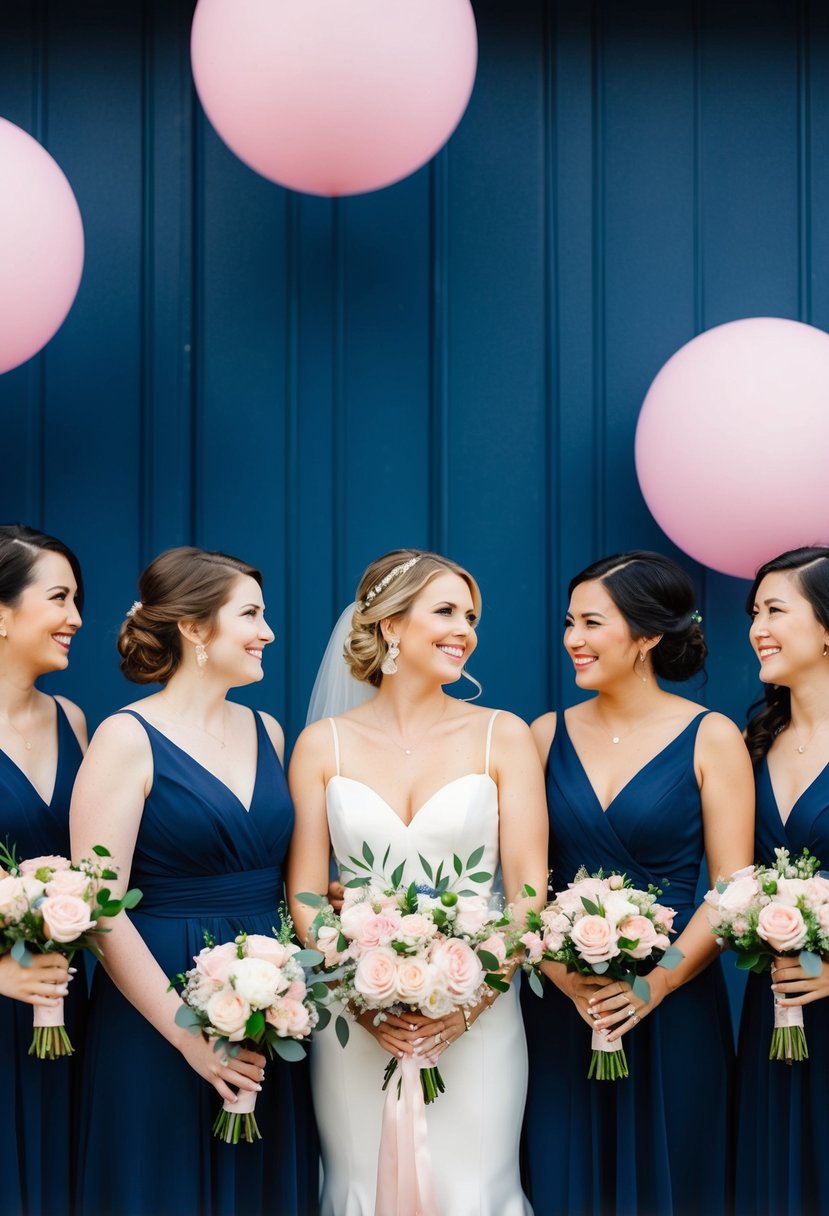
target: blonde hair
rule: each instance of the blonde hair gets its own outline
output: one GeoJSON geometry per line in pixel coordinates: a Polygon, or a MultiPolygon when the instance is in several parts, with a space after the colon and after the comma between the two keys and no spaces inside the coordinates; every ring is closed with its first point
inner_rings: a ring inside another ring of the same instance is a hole
{"type": "Polygon", "coordinates": [[[481,594],[477,583],[470,573],[450,559],[431,552],[414,549],[399,549],[390,552],[372,562],[363,575],[357,590],[357,599],[350,632],[344,645],[344,658],[354,678],[378,687],[383,679],[380,667],[389,649],[380,627],[382,620],[405,615],[416,598],[432,579],[447,572],[457,575],[468,585],[476,615],[481,612],[481,594]],[[404,567],[397,573],[393,573],[397,567],[404,567]]]}

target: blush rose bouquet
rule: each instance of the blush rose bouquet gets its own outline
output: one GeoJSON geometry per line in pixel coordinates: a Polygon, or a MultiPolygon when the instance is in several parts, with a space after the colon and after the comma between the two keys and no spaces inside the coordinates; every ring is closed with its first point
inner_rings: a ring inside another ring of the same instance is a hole
{"type": "MultiPolygon", "coordinates": [[[[102,957],[101,938],[109,930],[98,923],[101,918],[110,919],[124,909],[134,908],[141,899],[141,891],[131,889],[120,899],[113,899],[108,884],[117,878],[117,872],[102,860],[111,856],[103,845],[94,846],[95,859],[84,859],[76,864],[60,855],[39,856],[17,861],[15,848],[7,843],[0,847],[0,955],[8,953],[23,966],[31,965],[32,953],[59,953],[70,961],[80,949],[89,949],[98,957],[102,957]]],[[[34,1034],[28,1053],[40,1059],[52,1060],[73,1054],[73,1048],[64,1024],[64,1004],[62,998],[55,1007],[33,1006],[34,1034]]]]}
{"type": "MultiPolygon", "coordinates": [[[[356,876],[347,881],[342,909],[338,915],[318,894],[302,893],[296,898],[318,910],[309,932],[322,956],[320,972],[332,986],[332,994],[353,1018],[372,1009],[377,1025],[388,1012],[416,1011],[436,1020],[454,1011],[475,1007],[488,987],[502,992],[509,988],[503,973],[511,957],[521,949],[509,909],[504,909],[499,898],[477,893],[472,885],[489,884],[492,874],[478,869],[485,849],[475,849],[466,861],[454,855],[451,876],[421,856],[420,865],[430,884],[403,883],[404,862],[395,867],[386,881],[383,876],[389,850],[378,868],[371,848],[364,843],[361,858],[349,858],[356,876]]],[[[424,1055],[420,1076],[425,1103],[432,1103],[445,1088],[438,1066],[424,1055]]],[[[334,1028],[343,1047],[350,1035],[347,1018],[338,1015],[334,1028]]],[[[383,1089],[387,1088],[399,1062],[391,1058],[385,1072],[383,1089]]]]}
{"type": "MultiPolygon", "coordinates": [[[[326,984],[309,979],[307,969],[322,957],[315,951],[303,951],[292,941],[293,925],[286,911],[282,908],[280,932],[274,936],[241,933],[231,942],[218,944],[206,933],[205,946],[194,959],[195,967],[174,977],[170,987],[180,986],[182,1002],[175,1019],[177,1024],[196,1034],[203,1034],[214,1043],[214,1050],[234,1057],[245,1045],[291,1062],[305,1058],[304,1044],[315,1029],[323,1027],[331,1017],[325,1006],[330,996],[326,984]]],[[[242,1090],[234,1104],[224,1103],[212,1127],[215,1137],[235,1145],[242,1139],[249,1143],[261,1138],[254,1112],[256,1093],[242,1090]]]]}
{"type": "MultiPolygon", "coordinates": [[[[727,947],[737,953],[737,968],[760,973],[768,971],[775,956],[784,955],[797,956],[800,965],[808,975],[819,975],[823,959],[829,958],[829,878],[819,873],[820,862],[805,849],[799,858],[792,860],[787,849],[775,849],[775,863],[769,866],[753,865],[737,871],[726,880],[720,879],[705,896],[711,928],[723,948],[727,947]]],[[[802,1006],[780,1006],[775,996],[774,1019],[769,1058],[791,1064],[808,1058],[802,1006]]]]}
{"type": "MultiPolygon", "coordinates": [[[[595,974],[631,984],[632,992],[645,1002],[651,995],[645,976],[656,966],[671,970],[683,957],[681,950],[670,944],[669,934],[673,932],[674,910],[657,902],[661,891],[650,885],[647,890],[636,889],[625,874],[601,872],[590,876],[583,867],[568,886],[539,912],[531,911],[527,918],[527,931],[521,939],[526,953],[522,964],[529,973],[529,985],[538,996],[544,995],[539,969],[543,961],[559,962],[583,975],[595,974]]],[[[607,1042],[606,1037],[593,1030],[588,1078],[612,1080],[628,1076],[628,1064],[621,1040],[607,1042]]]]}

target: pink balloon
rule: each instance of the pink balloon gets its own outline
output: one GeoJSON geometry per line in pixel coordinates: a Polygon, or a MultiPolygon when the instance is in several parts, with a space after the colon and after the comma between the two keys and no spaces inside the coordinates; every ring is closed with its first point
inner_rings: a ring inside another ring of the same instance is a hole
{"type": "Polygon", "coordinates": [[[685,552],[716,571],[747,578],[766,560],[789,548],[829,539],[829,475],[826,458],[826,428],[829,421],[829,334],[794,320],[760,317],[734,321],[705,332],[674,353],[655,378],[643,403],[636,434],[635,460],[642,493],[659,526],[685,552]]]}
{"type": "Polygon", "coordinates": [[[476,27],[470,0],[198,0],[192,26],[191,59],[197,91],[209,119],[225,143],[251,168],[284,186],[311,194],[338,196],[375,190],[404,178],[428,161],[448,139],[465,111],[474,82],[477,59],[476,27]]]}
{"type": "Polygon", "coordinates": [[[28,360],[50,340],[66,317],[76,295],[83,267],[84,239],[80,211],[68,181],[55,161],[34,138],[7,120],[0,117],[0,374],[28,360]]]}

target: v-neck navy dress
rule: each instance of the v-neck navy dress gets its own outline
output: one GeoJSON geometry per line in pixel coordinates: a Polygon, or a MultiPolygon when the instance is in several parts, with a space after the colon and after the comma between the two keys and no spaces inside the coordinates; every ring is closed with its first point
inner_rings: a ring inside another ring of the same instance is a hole
{"type": "MultiPolygon", "coordinates": [[[[592,1033],[571,1002],[549,982],[543,999],[525,989],[523,996],[530,1068],[523,1149],[528,1191],[536,1216],[716,1216],[727,1209],[730,1149],[728,1112],[733,1050],[724,980],[718,962],[674,992],[623,1039],[631,1075],[616,1082],[588,1080],[592,1033]]],[[[679,935],[693,914],[704,847],[700,799],[692,758],[702,713],[624,786],[604,812],[568,735],[564,714],[560,714],[546,767],[553,887],[561,891],[580,868],[624,871],[637,887],[653,884],[663,889],[662,902],[676,909],[674,927],[679,935]]]]}
{"type": "MultiPolygon", "coordinates": [[[[119,992],[101,966],[97,968],[92,988],[83,1111],[78,1211],[85,1216],[303,1216],[316,1210],[318,1160],[306,1065],[270,1061],[255,1108],[263,1139],[255,1144],[226,1145],[212,1136],[211,1127],[222,1102],[216,1092],[119,992]]],[[[282,866],[295,818],[283,770],[259,715],[255,715],[258,744],[256,779],[249,811],[226,785],[135,712],[147,732],[152,750],[154,771],[135,846],[130,885],[142,889],[143,899],[130,918],[167,977],[187,969],[203,945],[205,929],[221,944],[242,931],[268,935],[279,925],[278,907],[283,897],[282,866]]]]}
{"type": "MultiPolygon", "coordinates": [[[[822,999],[802,1007],[809,1060],[791,1065],[767,1059],[774,1022],[770,975],[749,975],[743,1006],[738,1051],[737,1082],[737,1157],[736,1210],[743,1216],[809,1216],[829,1212],[829,1153],[827,1149],[826,1111],[829,1088],[829,999],[822,999]]],[[[756,860],[766,864],[774,862],[774,848],[786,847],[794,858],[806,847],[821,861],[824,870],[829,869],[829,765],[825,768],[797,800],[783,825],[770,777],[766,758],[756,767],[756,860]]]]}
{"type": "MultiPolygon", "coordinates": [[[[33,1006],[0,996],[0,1195],[3,1211],[16,1216],[61,1216],[71,1210],[75,1115],[73,1109],[82,1043],[82,1024],[86,1001],[82,966],[77,962],[78,972],[64,1003],[65,1024],[76,1051],[75,1057],[45,1062],[27,1054],[32,1038],[33,1006]]],[[[80,746],[61,705],[57,702],[58,763],[54,790],[47,804],[23,772],[0,750],[0,839],[14,845],[19,860],[50,854],[69,856],[68,816],[73,783],[82,758],[80,746]]]]}

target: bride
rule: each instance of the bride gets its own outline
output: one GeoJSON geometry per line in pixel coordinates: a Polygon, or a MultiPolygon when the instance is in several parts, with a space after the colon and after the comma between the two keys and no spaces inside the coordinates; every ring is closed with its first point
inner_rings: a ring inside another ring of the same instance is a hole
{"type": "MultiPolygon", "coordinates": [[[[451,874],[453,854],[466,858],[483,845],[481,868],[496,877],[520,918],[527,904],[517,898],[525,883],[538,893],[533,903],[539,907],[546,892],[547,829],[542,772],[526,724],[509,713],[481,709],[444,694],[442,686],[459,680],[475,647],[481,594],[474,579],[454,562],[429,552],[396,549],[371,564],[360,583],[356,604],[343,616],[349,629],[344,645],[334,635],[319,675],[314,700],[329,703],[315,713],[348,712],[309,725],[297,741],[289,776],[297,816],[288,872],[288,892],[327,892],[331,849],[343,880],[353,877],[349,858],[362,855],[365,842],[377,859],[388,856],[388,870],[405,860],[404,880],[430,885],[423,858],[435,872],[441,861],[451,874]]],[[[526,1216],[531,1211],[519,1183],[518,1149],[526,1086],[526,1050],[515,986],[505,993],[489,992],[476,1007],[435,1020],[412,1012],[374,1024],[372,1012],[362,1013],[343,1050],[330,1024],[315,1040],[312,1056],[314,1102],[322,1145],[324,1176],[321,1216],[369,1216],[373,1213],[384,1099],[381,1080],[388,1057],[423,1052],[438,1054],[447,1092],[427,1108],[428,1148],[440,1216],[526,1216]]],[[[305,939],[314,912],[293,898],[291,910],[301,939],[305,939]]],[[[379,1205],[375,1216],[419,1210],[415,1196],[410,1207],[379,1205]]],[[[526,636],[515,642],[526,651],[526,636]]]]}

